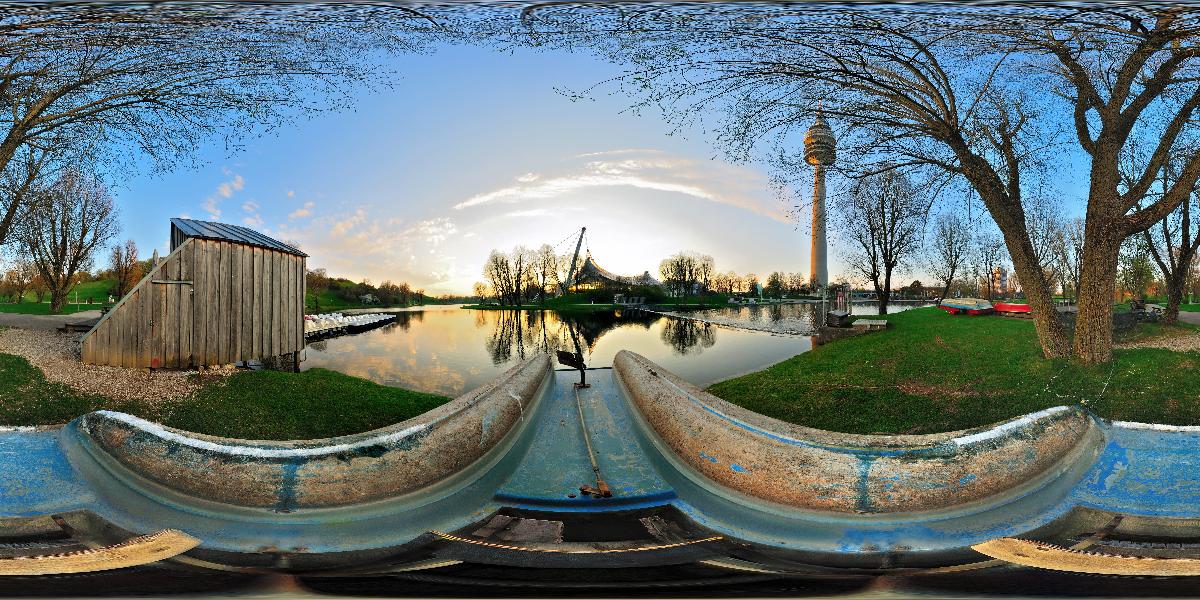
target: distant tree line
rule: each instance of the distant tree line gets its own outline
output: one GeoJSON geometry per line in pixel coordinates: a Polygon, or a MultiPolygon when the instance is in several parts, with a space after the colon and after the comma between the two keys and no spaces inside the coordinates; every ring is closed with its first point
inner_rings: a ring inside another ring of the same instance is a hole
{"type": "Polygon", "coordinates": [[[424,304],[428,298],[423,289],[416,289],[406,282],[396,283],[388,279],[376,286],[367,279],[356,282],[346,278],[329,276],[325,268],[317,268],[306,271],[306,290],[312,296],[316,305],[311,308],[315,311],[321,311],[319,296],[327,292],[335,298],[345,303],[388,306],[404,306],[424,304]]]}

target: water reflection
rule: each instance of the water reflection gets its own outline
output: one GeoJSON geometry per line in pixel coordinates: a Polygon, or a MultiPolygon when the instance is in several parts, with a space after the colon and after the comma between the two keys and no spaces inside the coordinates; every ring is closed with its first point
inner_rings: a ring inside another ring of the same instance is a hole
{"type": "MultiPolygon", "coordinates": [[[[818,316],[821,311],[819,304],[762,304],[733,306],[689,311],[680,315],[704,322],[729,326],[754,329],[783,334],[814,335],[819,321],[818,316]]],[[[878,315],[879,308],[877,303],[856,303],[851,306],[852,315],[878,315]]],[[[929,304],[924,302],[897,302],[889,305],[889,312],[894,313],[929,304]]]]}
{"type": "Polygon", "coordinates": [[[450,395],[459,394],[491,379],[519,361],[541,352],[576,351],[576,342],[589,367],[608,367],[619,350],[628,349],[646,356],[695,383],[703,385],[762,368],[810,349],[809,338],[732,329],[695,321],[677,319],[636,311],[611,311],[564,314],[534,311],[479,311],[434,306],[425,312],[400,311],[397,322],[373,331],[309,344],[303,368],[324,367],[385,384],[450,395]]]}
{"type": "Polygon", "coordinates": [[[716,344],[718,327],[712,324],[698,321],[677,319],[664,319],[661,340],[673,348],[678,355],[698,354],[705,348],[710,348],[716,344]]]}

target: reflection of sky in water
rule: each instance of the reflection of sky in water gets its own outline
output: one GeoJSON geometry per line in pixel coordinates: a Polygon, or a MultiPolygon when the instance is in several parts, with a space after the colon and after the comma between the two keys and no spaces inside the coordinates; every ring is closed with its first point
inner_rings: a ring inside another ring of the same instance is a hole
{"type": "Polygon", "coordinates": [[[454,396],[489,381],[523,358],[543,351],[574,350],[571,334],[577,339],[590,367],[610,367],[615,354],[624,348],[638,353],[701,386],[769,366],[811,348],[807,337],[780,336],[649,315],[600,313],[563,317],[551,312],[482,311],[453,309],[400,313],[397,323],[364,333],[309,344],[303,368],[323,367],[384,384],[454,396]]]}
{"type": "MultiPolygon", "coordinates": [[[[719,308],[696,311],[695,316],[702,318],[710,318],[719,317],[721,321],[730,320],[745,323],[750,326],[759,323],[769,323],[786,325],[786,329],[799,332],[813,332],[814,315],[820,310],[816,304],[758,304],[751,305],[728,306],[719,308]]],[[[856,303],[851,305],[851,315],[877,315],[879,310],[878,303],[856,303]]],[[[901,312],[919,306],[927,306],[927,303],[906,303],[889,304],[889,313],[901,312]]]]}

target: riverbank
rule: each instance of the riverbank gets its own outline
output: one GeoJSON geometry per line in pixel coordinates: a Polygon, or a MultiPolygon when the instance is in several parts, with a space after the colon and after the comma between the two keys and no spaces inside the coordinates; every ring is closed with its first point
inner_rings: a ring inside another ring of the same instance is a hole
{"type": "Polygon", "coordinates": [[[1094,367],[1042,359],[1032,321],[991,317],[956,317],[932,307],[875,317],[890,321],[889,329],[823,346],[758,372],[715,384],[708,390],[722,398],[768,416],[805,426],[851,433],[931,433],[985,425],[1057,405],[1082,405],[1110,419],[1180,425],[1200,425],[1200,378],[1195,375],[1200,362],[1200,351],[1180,352],[1148,345],[1174,343],[1200,336],[1199,332],[1184,325],[1147,333],[1143,328],[1122,341],[1131,345],[1115,350],[1113,363],[1094,367]]]}
{"type": "Polygon", "coordinates": [[[87,412],[104,409],[122,411],[184,430],[211,435],[268,440],[307,439],[356,433],[401,422],[449,401],[447,397],[380,385],[366,380],[322,369],[313,369],[300,373],[235,370],[178,371],[137,369],[86,365],[79,362],[77,344],[66,334],[33,330],[1,329],[0,334],[0,425],[52,425],[64,423],[87,412]]]}

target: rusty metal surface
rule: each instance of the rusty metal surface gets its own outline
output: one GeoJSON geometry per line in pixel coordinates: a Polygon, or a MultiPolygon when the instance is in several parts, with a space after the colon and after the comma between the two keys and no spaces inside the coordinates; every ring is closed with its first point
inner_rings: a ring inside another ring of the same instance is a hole
{"type": "Polygon", "coordinates": [[[986,428],[922,436],[869,436],[841,434],[799,427],[753,413],[706,393],[635,354],[623,351],[614,360],[614,369],[640,413],[672,451],[703,476],[742,494],[797,509],[857,514],[900,513],[943,509],[1000,496],[1049,474],[1055,475],[1068,466],[1064,462],[1099,444],[1101,437],[1092,418],[1078,409],[1059,407],[986,428]]]}
{"type": "Polygon", "coordinates": [[[522,464],[496,493],[496,501],[511,506],[570,511],[598,511],[662,504],[674,499],[674,493],[646,458],[643,449],[629,433],[632,427],[626,405],[610,369],[588,371],[591,387],[577,390],[572,384],[579,378],[573,371],[556,371],[552,394],[548,398],[538,431],[522,464]],[[580,493],[580,487],[594,485],[595,481],[577,410],[582,405],[598,466],[613,495],[606,498],[580,493]]]}
{"type": "Polygon", "coordinates": [[[86,445],[109,455],[126,468],[169,489],[217,502],[289,512],[299,509],[358,504],[412,493],[456,473],[488,453],[519,422],[549,373],[550,365],[547,355],[540,355],[519,364],[494,381],[429,412],[393,426],[357,435],[299,442],[258,442],[218,438],[179,431],[123,414],[104,411],[84,415],[68,429],[84,436],[86,445]]]}

